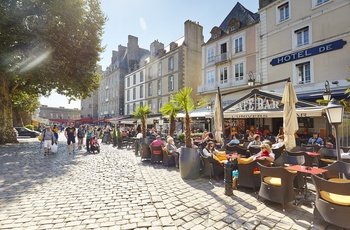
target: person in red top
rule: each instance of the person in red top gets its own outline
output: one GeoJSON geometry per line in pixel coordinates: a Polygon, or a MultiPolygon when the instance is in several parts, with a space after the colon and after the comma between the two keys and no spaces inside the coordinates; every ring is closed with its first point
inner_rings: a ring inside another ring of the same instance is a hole
{"type": "Polygon", "coordinates": [[[260,147],[261,147],[261,152],[260,152],[253,156],[254,157],[260,159],[265,159],[271,162],[274,162],[275,158],[275,154],[272,151],[270,145],[266,143],[262,143],[260,147]]]}
{"type": "Polygon", "coordinates": [[[165,145],[163,141],[162,141],[160,136],[158,136],[160,135],[156,136],[156,140],[155,140],[149,145],[152,146],[160,146],[165,147],[165,145]]]}
{"type": "Polygon", "coordinates": [[[263,136],[262,132],[257,128],[255,132],[257,134],[261,137],[263,136]]]}

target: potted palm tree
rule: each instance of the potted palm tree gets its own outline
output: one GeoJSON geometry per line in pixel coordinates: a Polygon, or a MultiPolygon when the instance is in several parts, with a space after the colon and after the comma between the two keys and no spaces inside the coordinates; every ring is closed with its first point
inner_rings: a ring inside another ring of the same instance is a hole
{"type": "Polygon", "coordinates": [[[140,106],[136,107],[135,111],[132,114],[134,117],[141,120],[141,129],[142,127],[141,133],[142,131],[143,138],[140,139],[140,143],[144,143],[148,144],[149,141],[147,141],[146,132],[146,122],[147,118],[152,112],[151,108],[147,105],[143,105],[145,106],[140,106]]]}
{"type": "Polygon", "coordinates": [[[117,138],[116,127],[114,127],[113,130],[113,147],[116,147],[117,145],[117,138]]]}
{"type": "Polygon", "coordinates": [[[169,116],[169,120],[170,126],[169,135],[172,136],[173,136],[175,129],[175,120],[178,113],[181,112],[181,107],[180,107],[175,103],[170,102],[166,102],[162,108],[160,110],[163,116],[169,116]]]}
{"type": "MultiPolygon", "coordinates": [[[[185,146],[181,148],[180,153],[179,162],[180,174],[183,179],[195,179],[199,177],[200,169],[200,160],[198,152],[198,148],[194,148],[192,145],[191,136],[191,119],[189,113],[196,107],[194,101],[191,96],[192,88],[188,87],[183,87],[179,92],[175,94],[173,99],[170,102],[178,105],[185,113],[185,121],[184,119],[185,127],[185,132],[184,130],[185,138],[185,146]]],[[[207,98],[203,98],[199,101],[197,101],[197,107],[201,107],[207,104],[207,98]]]]}

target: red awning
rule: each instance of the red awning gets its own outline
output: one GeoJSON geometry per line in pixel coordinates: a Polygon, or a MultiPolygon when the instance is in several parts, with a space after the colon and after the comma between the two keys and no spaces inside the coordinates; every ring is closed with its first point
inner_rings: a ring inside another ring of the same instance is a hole
{"type": "Polygon", "coordinates": [[[83,118],[75,119],[74,122],[81,122],[92,123],[93,122],[93,118],[91,117],[87,117],[83,118]]]}
{"type": "Polygon", "coordinates": [[[97,120],[94,120],[93,123],[107,122],[110,122],[106,120],[109,120],[107,119],[101,119],[97,120]]]}
{"type": "Polygon", "coordinates": [[[63,123],[67,123],[71,121],[67,119],[48,119],[52,122],[63,123]]]}

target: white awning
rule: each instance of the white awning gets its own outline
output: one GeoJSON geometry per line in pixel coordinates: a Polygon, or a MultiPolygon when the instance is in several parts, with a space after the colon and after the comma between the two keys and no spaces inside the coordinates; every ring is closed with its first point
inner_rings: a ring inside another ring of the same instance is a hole
{"type": "MultiPolygon", "coordinates": [[[[265,111],[243,111],[237,112],[225,111],[224,113],[224,117],[227,118],[245,119],[248,118],[282,118],[283,116],[283,110],[267,111],[269,110],[265,111]]],[[[322,115],[323,107],[310,107],[308,108],[297,108],[296,111],[298,117],[321,117],[322,115]]]]}

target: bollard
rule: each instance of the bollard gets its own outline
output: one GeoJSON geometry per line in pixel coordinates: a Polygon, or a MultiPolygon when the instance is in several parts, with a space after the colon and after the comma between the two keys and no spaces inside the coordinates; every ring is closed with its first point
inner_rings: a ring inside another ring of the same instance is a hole
{"type": "Polygon", "coordinates": [[[137,139],[136,138],[134,142],[135,146],[135,156],[138,156],[139,148],[139,142],[140,142],[138,138],[137,139]]]}
{"type": "Polygon", "coordinates": [[[224,177],[225,191],[225,195],[230,196],[234,195],[233,194],[232,185],[232,178],[233,164],[229,159],[224,165],[224,177]]]}

